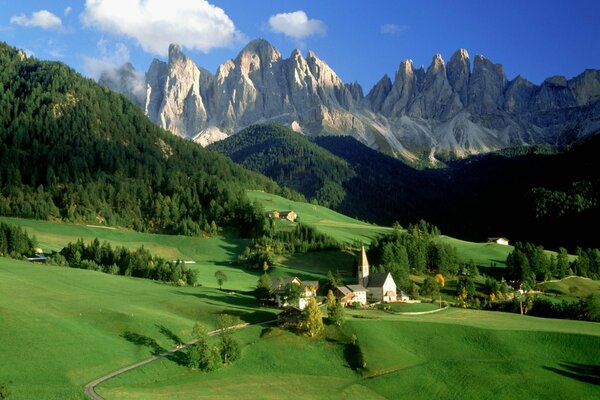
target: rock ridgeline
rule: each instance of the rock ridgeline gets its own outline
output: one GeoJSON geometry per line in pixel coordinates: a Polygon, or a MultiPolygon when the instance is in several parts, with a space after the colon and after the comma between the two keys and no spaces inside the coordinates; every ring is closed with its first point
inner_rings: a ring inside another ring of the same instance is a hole
{"type": "Polygon", "coordinates": [[[439,153],[460,156],[491,151],[514,145],[555,144],[566,143],[600,131],[600,70],[588,70],[569,80],[561,76],[550,77],[538,86],[519,76],[509,82],[501,66],[479,55],[474,58],[473,67],[466,49],[457,50],[447,64],[438,53],[428,68],[415,68],[411,60],[402,61],[393,82],[386,74],[365,96],[359,83],[345,84],[327,64],[310,51],[305,58],[297,49],[286,59],[267,41],[259,39],[250,42],[235,59],[224,62],[214,74],[198,66],[176,45],[170,45],[168,62],[154,60],[144,78],[128,63],[117,70],[108,71],[101,76],[100,83],[124,94],[145,110],[146,115],[154,122],[178,135],[190,138],[204,145],[220,140],[255,122],[277,122],[308,135],[348,134],[374,148],[409,159],[429,157],[432,162],[439,153]]]}

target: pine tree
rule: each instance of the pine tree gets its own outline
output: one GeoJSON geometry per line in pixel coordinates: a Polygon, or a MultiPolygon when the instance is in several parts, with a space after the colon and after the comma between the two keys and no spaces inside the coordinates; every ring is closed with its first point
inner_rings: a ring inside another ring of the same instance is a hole
{"type": "Polygon", "coordinates": [[[303,311],[303,324],[304,330],[307,336],[312,337],[316,337],[320,335],[324,330],[321,311],[314,297],[310,297],[307,306],[303,311]]]}

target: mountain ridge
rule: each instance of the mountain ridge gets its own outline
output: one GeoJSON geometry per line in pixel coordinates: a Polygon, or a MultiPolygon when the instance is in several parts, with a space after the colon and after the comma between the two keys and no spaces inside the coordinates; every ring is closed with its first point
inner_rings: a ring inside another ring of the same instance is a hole
{"type": "Polygon", "coordinates": [[[410,58],[401,62],[393,81],[386,74],[365,96],[359,83],[344,83],[330,66],[311,51],[304,55],[296,48],[287,59],[265,39],[255,39],[247,44],[235,59],[224,62],[214,74],[198,66],[176,45],[170,45],[168,62],[154,60],[144,78],[145,93],[131,91],[141,85],[122,83],[142,76],[129,68],[105,73],[100,78],[101,83],[124,94],[142,107],[152,121],[176,134],[206,145],[235,133],[247,126],[259,122],[276,122],[310,136],[348,134],[372,148],[409,160],[428,158],[431,163],[436,163],[439,154],[450,153],[458,157],[489,152],[514,145],[561,144],[595,133],[600,125],[600,71],[589,69],[570,79],[559,76],[549,77],[538,86],[519,76],[509,81],[501,64],[496,64],[482,55],[474,56],[473,65],[466,49],[458,49],[446,64],[440,53],[434,56],[428,68],[415,68],[410,58]]]}

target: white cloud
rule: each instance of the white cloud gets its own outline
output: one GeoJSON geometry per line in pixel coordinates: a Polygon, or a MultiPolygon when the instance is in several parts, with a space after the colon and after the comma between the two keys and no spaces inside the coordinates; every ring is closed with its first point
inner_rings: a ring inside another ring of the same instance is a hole
{"type": "Polygon", "coordinates": [[[107,39],[102,38],[96,43],[101,57],[92,57],[84,56],[83,58],[84,70],[87,75],[96,79],[104,72],[108,70],[114,70],[130,60],[130,52],[126,45],[122,43],[117,43],[114,47],[114,51],[109,51],[107,39]]]}
{"type": "Polygon", "coordinates": [[[215,48],[231,46],[234,42],[242,37],[241,33],[237,31],[232,20],[225,14],[224,10],[209,3],[205,0],[168,0],[133,0],[129,1],[117,0],[86,0],[82,20],[85,25],[113,34],[132,38],[138,42],[145,51],[165,56],[168,52],[168,46],[172,43],[178,43],[187,48],[207,52],[215,48]]]}
{"type": "Polygon", "coordinates": [[[395,36],[397,36],[406,31],[409,27],[405,25],[389,24],[385,24],[380,27],[380,33],[395,36]]]}
{"type": "Polygon", "coordinates": [[[309,19],[307,15],[304,11],[300,10],[289,13],[282,13],[274,15],[269,18],[269,24],[272,31],[276,33],[281,33],[289,37],[296,39],[302,39],[309,36],[318,35],[326,35],[327,27],[323,21],[315,19],[309,19]]]}
{"type": "Polygon", "coordinates": [[[19,15],[11,17],[10,23],[26,27],[38,27],[46,30],[53,29],[58,29],[62,27],[62,22],[60,18],[54,14],[46,10],[41,10],[32,13],[30,17],[28,17],[24,14],[19,15]]]}
{"type": "Polygon", "coordinates": [[[65,16],[69,15],[72,11],[72,7],[70,6],[66,7],[64,10],[64,14],[65,16]]]}
{"type": "MultiPolygon", "coordinates": [[[[129,50],[125,44],[117,42],[112,53],[109,49],[109,44],[107,40],[103,38],[98,41],[97,46],[100,53],[100,58],[84,56],[83,61],[84,70],[87,75],[97,80],[103,75],[110,80],[117,83],[122,77],[119,72],[122,66],[130,60],[130,55],[129,50]]],[[[132,73],[124,83],[125,89],[135,96],[141,103],[145,98],[146,90],[145,75],[137,71],[132,71],[132,73]]]]}

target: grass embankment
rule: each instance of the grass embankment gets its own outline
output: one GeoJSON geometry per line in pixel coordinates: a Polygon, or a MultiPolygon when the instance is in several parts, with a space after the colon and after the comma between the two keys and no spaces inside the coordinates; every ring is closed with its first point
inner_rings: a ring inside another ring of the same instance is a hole
{"type": "Polygon", "coordinates": [[[536,289],[553,294],[576,297],[584,297],[600,292],[600,281],[596,281],[591,279],[574,276],[572,277],[568,277],[561,280],[554,280],[540,283],[536,285],[536,289]]]}
{"type": "Polygon", "coordinates": [[[588,381],[597,378],[597,355],[589,350],[600,347],[600,325],[577,321],[557,321],[510,314],[452,309],[435,314],[418,316],[404,316],[375,311],[351,311],[350,315],[363,315],[374,319],[359,319],[350,317],[344,330],[356,335],[367,362],[367,369],[356,373],[348,366],[346,345],[332,341],[306,339],[277,329],[261,337],[259,328],[238,333],[238,338],[246,344],[240,361],[220,371],[206,374],[188,370],[170,361],[162,361],[125,374],[101,385],[98,391],[107,398],[116,399],[218,398],[225,399],[251,398],[276,399],[284,397],[290,399],[313,398],[323,399],[354,398],[384,399],[409,394],[412,398],[511,399],[517,394],[520,398],[565,398],[594,399],[600,394],[600,387],[588,381]]]}
{"type": "Polygon", "coordinates": [[[147,280],[110,275],[98,272],[66,268],[35,265],[22,261],[0,258],[0,352],[2,359],[0,366],[0,378],[10,389],[16,399],[60,399],[83,398],[82,386],[94,378],[149,356],[160,348],[173,348],[177,339],[189,340],[191,328],[196,320],[203,321],[208,327],[215,327],[217,314],[224,311],[239,315],[245,322],[263,320],[272,316],[272,310],[258,309],[253,297],[239,294],[231,295],[210,287],[175,287],[147,280]]]}

